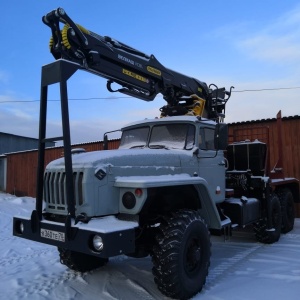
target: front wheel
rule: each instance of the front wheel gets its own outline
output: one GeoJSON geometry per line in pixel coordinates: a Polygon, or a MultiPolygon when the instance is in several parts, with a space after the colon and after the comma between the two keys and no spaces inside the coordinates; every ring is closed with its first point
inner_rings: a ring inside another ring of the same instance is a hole
{"type": "Polygon", "coordinates": [[[59,254],[60,258],[60,262],[65,265],[69,268],[76,271],[83,272],[91,271],[92,270],[98,268],[107,264],[108,260],[107,258],[100,258],[82,253],[73,251],[58,247],[59,254]]]}
{"type": "Polygon", "coordinates": [[[152,255],[153,267],[152,271],[154,276],[155,283],[160,291],[167,296],[178,299],[187,299],[200,292],[206,280],[210,263],[211,249],[210,234],[204,220],[203,220],[198,212],[190,210],[182,210],[174,212],[169,216],[165,216],[159,227],[159,232],[156,237],[156,243],[153,249],[152,255]]]}

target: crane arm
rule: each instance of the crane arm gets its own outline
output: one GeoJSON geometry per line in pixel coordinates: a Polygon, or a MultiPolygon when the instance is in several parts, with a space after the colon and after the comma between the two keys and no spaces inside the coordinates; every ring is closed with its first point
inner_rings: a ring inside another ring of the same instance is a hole
{"type": "Polygon", "coordinates": [[[51,28],[52,36],[50,40],[50,50],[55,59],[65,59],[77,63],[85,70],[107,79],[107,89],[111,92],[119,92],[147,101],[152,101],[160,92],[168,104],[161,109],[163,115],[181,114],[181,111],[186,111],[186,107],[193,106],[196,102],[202,105],[200,111],[206,110],[206,116],[210,118],[217,118],[217,115],[224,112],[226,103],[230,96],[230,92],[225,91],[225,89],[209,88],[206,83],[166,68],[156,59],[154,55],[148,55],[127,45],[107,36],[102,36],[84,28],[81,25],[75,24],[62,8],[58,8],[45,15],[42,19],[44,23],[51,28]],[[117,89],[113,88],[112,83],[116,83],[121,87],[117,89]],[[63,24],[62,28],[59,27],[63,24]]]}

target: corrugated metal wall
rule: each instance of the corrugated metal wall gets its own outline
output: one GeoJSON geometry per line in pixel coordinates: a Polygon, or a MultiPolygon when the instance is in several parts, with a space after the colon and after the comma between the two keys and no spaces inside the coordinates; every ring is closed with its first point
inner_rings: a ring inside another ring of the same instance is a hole
{"type": "MultiPolygon", "coordinates": [[[[300,119],[299,115],[294,117],[282,118],[282,130],[283,160],[284,177],[292,177],[300,180],[300,119]]],[[[229,142],[233,142],[236,134],[242,140],[244,139],[252,133],[256,131],[258,140],[259,139],[264,142],[268,141],[259,134],[262,132],[266,132],[266,130],[262,130],[262,128],[268,128],[269,136],[270,158],[270,169],[272,170],[276,164],[279,158],[279,151],[278,128],[276,123],[276,119],[265,120],[252,122],[245,122],[230,124],[229,129],[229,142]]],[[[295,204],[297,217],[300,217],[300,204],[295,204]]]]}
{"type": "MultiPolygon", "coordinates": [[[[37,166],[38,154],[37,149],[33,151],[29,151],[16,153],[7,154],[7,181],[6,192],[12,194],[19,196],[28,196],[35,197],[36,193],[36,178],[37,166]]],[[[45,154],[45,166],[50,162],[55,159],[62,157],[64,151],[63,147],[56,147],[52,148],[46,149],[45,154]]],[[[99,142],[87,143],[85,144],[75,145],[71,148],[84,148],[87,152],[92,151],[103,150],[103,142],[99,142]]],[[[110,140],[108,144],[108,149],[117,149],[119,146],[119,140],[110,140]]]]}
{"type": "MultiPolygon", "coordinates": [[[[36,179],[37,157],[37,151],[30,151],[7,155],[7,181],[6,192],[20,196],[30,196],[35,197],[36,191],[36,179]]],[[[282,119],[282,128],[284,169],[286,177],[294,177],[300,179],[300,117],[296,116],[297,117],[285,118],[282,119]]],[[[270,140],[270,167],[273,168],[278,160],[278,143],[276,119],[269,119],[269,120],[246,122],[229,124],[229,141],[232,142],[234,134],[238,134],[241,140],[244,135],[248,135],[250,128],[255,128],[263,126],[269,128],[270,140]]],[[[46,164],[55,159],[63,156],[63,147],[46,149],[46,155],[45,160],[46,164]]],[[[103,150],[103,142],[95,142],[75,145],[71,148],[85,148],[86,151],[92,151],[103,150]]],[[[109,149],[116,149],[119,145],[119,140],[111,140],[109,143],[109,149]]],[[[300,207],[298,204],[297,209],[297,215],[300,216],[300,207]]],[[[257,132],[261,132],[261,129],[257,129],[257,132]]]]}
{"type": "MultiPolygon", "coordinates": [[[[282,118],[282,134],[283,156],[283,165],[286,178],[287,177],[294,177],[300,180],[300,117],[295,117],[291,118],[282,118]]],[[[268,120],[252,122],[247,122],[230,124],[229,129],[229,142],[234,142],[234,135],[238,135],[238,139],[239,141],[252,134],[256,133],[255,137],[264,142],[268,141],[264,138],[265,134],[261,135],[262,131],[264,133],[268,130],[263,130],[264,128],[268,129],[269,135],[270,159],[270,165],[271,169],[275,166],[279,157],[279,152],[278,130],[275,118],[268,120]]]]}

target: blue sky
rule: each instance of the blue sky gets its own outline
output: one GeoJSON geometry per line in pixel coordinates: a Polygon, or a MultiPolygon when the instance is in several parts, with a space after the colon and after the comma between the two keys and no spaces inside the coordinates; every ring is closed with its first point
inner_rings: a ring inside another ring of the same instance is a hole
{"type": "MultiPolygon", "coordinates": [[[[227,87],[234,86],[235,90],[226,107],[226,122],[233,122],[271,118],[281,109],[283,116],[300,115],[300,88],[251,92],[238,92],[246,90],[252,90],[300,87],[300,3],[295,0],[223,0],[202,1],[198,0],[156,0],[148,1],[126,0],[55,1],[12,0],[1,1],[0,36],[1,40],[0,55],[0,131],[9,133],[34,137],[38,137],[39,106],[41,66],[55,61],[48,49],[50,29],[42,23],[41,18],[45,13],[62,6],[71,18],[77,23],[101,35],[107,35],[148,54],[153,54],[164,66],[205,82],[227,87]]],[[[105,131],[116,129],[132,121],[159,116],[159,108],[166,103],[159,95],[152,103],[130,98],[124,99],[122,94],[111,94],[106,89],[106,79],[79,70],[68,82],[69,98],[104,98],[106,99],[70,101],[70,108],[72,143],[100,140],[105,131]]],[[[59,101],[49,101],[47,137],[61,135],[61,121],[59,101]]],[[[49,99],[55,100],[59,99],[58,86],[50,86],[49,99]]]]}

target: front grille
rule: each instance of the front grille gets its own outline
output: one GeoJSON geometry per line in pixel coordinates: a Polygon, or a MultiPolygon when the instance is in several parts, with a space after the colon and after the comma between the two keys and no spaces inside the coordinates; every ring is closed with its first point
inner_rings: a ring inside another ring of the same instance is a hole
{"type": "MultiPolygon", "coordinates": [[[[60,212],[67,212],[67,205],[66,182],[66,176],[65,172],[45,172],[44,177],[44,199],[47,204],[48,208],[60,212]]],[[[83,172],[73,172],[73,181],[75,201],[75,205],[78,206],[82,205],[84,203],[82,183],[83,179],[83,172]]]]}

